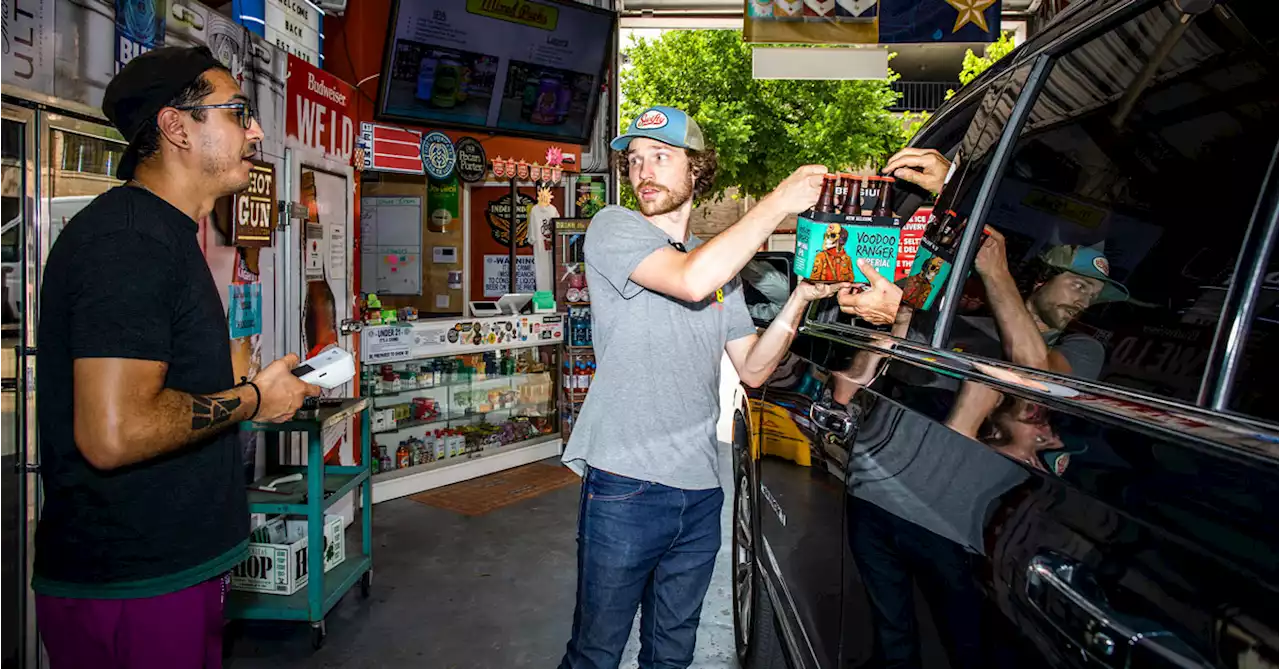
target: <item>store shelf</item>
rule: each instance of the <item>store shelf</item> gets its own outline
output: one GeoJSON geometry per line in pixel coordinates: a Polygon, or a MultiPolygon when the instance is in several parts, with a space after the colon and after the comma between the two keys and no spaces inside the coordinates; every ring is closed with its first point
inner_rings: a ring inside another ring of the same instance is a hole
{"type": "MultiPolygon", "coordinates": [[[[233,619],[280,620],[310,621],[306,587],[289,596],[236,590],[230,591],[226,597],[226,616],[233,619]]],[[[344,561],[323,575],[324,588],[321,614],[327,613],[372,565],[372,557],[365,555],[349,555],[344,561]]]]}
{"type": "Polygon", "coordinates": [[[568,350],[592,350],[595,348],[591,345],[580,346],[568,345],[566,344],[565,347],[568,350]]]}
{"type": "Polygon", "coordinates": [[[502,382],[509,382],[515,380],[536,377],[547,373],[551,370],[545,370],[541,372],[530,372],[468,380],[451,382],[429,386],[417,386],[396,391],[378,391],[369,394],[373,397],[378,398],[393,397],[411,393],[461,387],[467,387],[474,388],[486,384],[495,383],[500,386],[502,382]]]}
{"type": "Polygon", "coordinates": [[[561,453],[561,435],[551,434],[491,449],[408,468],[389,471],[373,476],[373,502],[376,503],[425,491],[556,456],[561,453]]]}
{"type": "MultiPolygon", "coordinates": [[[[254,481],[250,487],[264,487],[280,477],[295,473],[303,473],[304,480],[278,485],[275,493],[256,490],[247,490],[251,513],[305,515],[308,509],[307,494],[306,467],[282,467],[279,472],[254,481]]],[[[361,483],[369,478],[371,473],[368,467],[356,466],[348,467],[326,466],[323,485],[326,495],[322,506],[325,510],[343,498],[361,483]]]]}
{"type": "Polygon", "coordinates": [[[568,301],[563,302],[566,306],[577,307],[591,307],[591,302],[582,302],[580,301],[576,302],[568,301]]]}
{"type": "Polygon", "coordinates": [[[493,409],[485,412],[472,411],[454,412],[429,419],[402,421],[392,428],[377,430],[370,432],[375,435],[392,433],[416,427],[420,427],[470,418],[486,416],[491,414],[509,412],[515,412],[527,409],[541,409],[544,414],[551,410],[547,408],[551,404],[550,400],[545,402],[521,403],[510,407],[493,409]]]}

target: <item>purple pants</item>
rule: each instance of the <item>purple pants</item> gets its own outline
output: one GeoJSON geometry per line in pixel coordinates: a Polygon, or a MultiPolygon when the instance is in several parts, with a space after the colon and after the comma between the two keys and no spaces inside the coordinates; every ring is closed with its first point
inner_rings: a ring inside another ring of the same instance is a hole
{"type": "Polygon", "coordinates": [[[229,577],[221,576],[173,593],[154,597],[131,599],[88,599],[36,595],[37,622],[52,669],[220,669],[222,657],[223,608],[229,577]]]}

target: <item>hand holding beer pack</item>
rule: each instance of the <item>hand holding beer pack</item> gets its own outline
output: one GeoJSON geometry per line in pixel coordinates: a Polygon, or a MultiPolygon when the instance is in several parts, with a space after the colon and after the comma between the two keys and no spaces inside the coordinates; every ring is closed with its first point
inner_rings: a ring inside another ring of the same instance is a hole
{"type": "Polygon", "coordinates": [[[855,289],[844,288],[838,293],[837,300],[842,312],[853,315],[876,325],[882,325],[894,322],[903,294],[902,289],[885,278],[865,259],[858,259],[857,263],[871,283],[859,292],[855,289]]]}
{"type": "Polygon", "coordinates": [[[786,214],[799,214],[812,208],[818,200],[822,190],[823,182],[823,177],[828,171],[824,165],[807,165],[799,168],[786,179],[781,182],[771,195],[786,214]]]}

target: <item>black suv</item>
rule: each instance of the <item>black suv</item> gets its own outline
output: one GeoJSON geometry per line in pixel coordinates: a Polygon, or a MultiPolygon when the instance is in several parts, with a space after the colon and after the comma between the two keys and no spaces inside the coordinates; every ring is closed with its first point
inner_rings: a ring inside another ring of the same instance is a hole
{"type": "MultiPolygon", "coordinates": [[[[1248,669],[1277,666],[1277,16],[1274,2],[1175,0],[1152,2],[1085,0],[965,88],[933,117],[912,144],[941,151],[955,166],[937,201],[962,224],[926,232],[926,245],[954,248],[954,264],[928,304],[902,308],[893,327],[872,328],[820,303],[811,309],[787,359],[761,389],[741,389],[734,418],[734,600],[738,654],[748,669],[780,667],[1222,667],[1248,669]]],[[[763,254],[744,273],[752,312],[763,324],[786,292],[772,285],[792,271],[786,254],[763,254]]],[[[900,193],[899,214],[930,204],[922,194],[900,193]]]]}

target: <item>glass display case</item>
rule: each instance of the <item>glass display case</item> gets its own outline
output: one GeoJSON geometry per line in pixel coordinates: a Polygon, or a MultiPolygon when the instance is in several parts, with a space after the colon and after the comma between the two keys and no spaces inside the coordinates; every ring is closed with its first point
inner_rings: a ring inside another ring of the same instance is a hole
{"type": "Polygon", "coordinates": [[[362,333],[361,393],[373,401],[364,418],[370,422],[375,503],[559,455],[561,446],[557,390],[561,363],[560,344],[564,335],[562,314],[419,322],[365,329],[362,333]]]}

